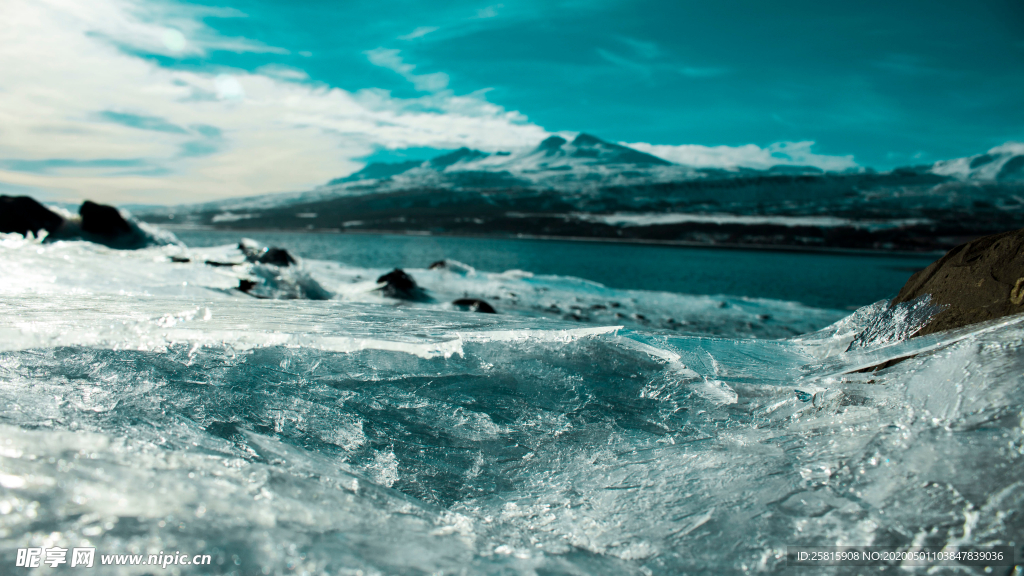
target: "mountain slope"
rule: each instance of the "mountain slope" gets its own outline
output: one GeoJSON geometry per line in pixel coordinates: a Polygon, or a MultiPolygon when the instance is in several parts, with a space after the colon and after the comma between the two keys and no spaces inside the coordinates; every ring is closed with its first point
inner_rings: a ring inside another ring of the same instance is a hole
{"type": "Polygon", "coordinates": [[[994,148],[983,154],[962,158],[937,162],[931,167],[931,171],[936,174],[953,177],[965,181],[979,181],[1020,182],[1024,181],[1024,143],[1010,142],[994,148]]]}
{"type": "Polygon", "coordinates": [[[489,153],[463,148],[424,162],[375,164],[309,192],[265,196],[154,210],[139,215],[146,221],[232,228],[262,228],[352,231],[411,231],[446,234],[554,236],[724,245],[895,250],[941,250],[981,235],[1024,226],[1024,145],[1010,143],[980,155],[882,173],[871,171],[832,173],[809,167],[723,170],[676,165],[648,154],[580,133],[572,142],[554,135],[533,148],[514,153],[489,153]]]}

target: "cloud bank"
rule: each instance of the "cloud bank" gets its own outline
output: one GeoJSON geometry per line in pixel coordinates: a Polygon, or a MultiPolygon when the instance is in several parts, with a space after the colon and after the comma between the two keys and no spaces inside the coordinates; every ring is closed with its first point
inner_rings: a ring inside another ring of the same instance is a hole
{"type": "MultiPolygon", "coordinates": [[[[249,70],[207,64],[200,68],[174,67],[175,58],[189,58],[217,62],[216,54],[289,54],[287,49],[240,37],[224,37],[203,23],[203,18],[246,18],[240,11],[153,0],[3,0],[0,9],[0,141],[0,193],[32,194],[49,200],[169,204],[275,192],[305,190],[363,167],[361,159],[381,149],[468,147],[488,151],[530,148],[551,134],[521,114],[486,101],[487,89],[456,95],[445,72],[421,73],[399,50],[381,47],[363,52],[369,63],[394,71],[422,95],[403,99],[375,87],[350,92],[312,81],[304,70],[271,63],[249,70]]],[[[812,142],[785,142],[766,146],[669,146],[634,143],[624,144],[678,163],[698,166],[767,168],[776,165],[813,165],[830,171],[857,167],[852,157],[819,155],[811,152],[812,142]]],[[[639,63],[607,53],[607,60],[642,71],[660,52],[656,45],[622,37],[621,44],[634,52],[639,63]]],[[[435,27],[419,27],[404,37],[407,41],[435,32],[435,27]]],[[[487,18],[497,16],[500,4],[485,9],[487,18]]]]}
{"type": "Polygon", "coordinates": [[[397,73],[414,85],[417,91],[438,92],[448,87],[449,78],[447,74],[441,72],[425,74],[414,74],[415,65],[404,62],[400,55],[400,51],[396,49],[379,48],[364,52],[372,64],[389,69],[397,73]]]}
{"type": "Polygon", "coordinates": [[[197,71],[161,66],[146,55],[175,57],[225,51],[240,53],[284,53],[288,51],[244,38],[224,38],[201,23],[204,16],[245,17],[234,11],[137,0],[5,0],[0,6],[0,109],[0,191],[30,192],[46,199],[76,201],[86,197],[105,202],[177,203],[308,188],[360,168],[360,158],[378,149],[471,147],[488,150],[535,144],[548,134],[521,114],[487,102],[481,92],[460,96],[445,88],[447,77],[414,74],[395,51],[377,52],[378,64],[392,67],[428,94],[414,99],[399,99],[382,90],[370,89],[352,92],[310,82],[302,71],[276,66],[249,71],[221,67],[197,71]]]}
{"type": "Polygon", "coordinates": [[[633,143],[619,142],[621,144],[653,155],[675,163],[697,167],[730,169],[741,168],[767,169],[773,166],[812,166],[827,171],[843,171],[859,167],[852,155],[840,156],[815,154],[811,149],[815,143],[811,140],[800,142],[778,142],[763,148],[753,144],[733,147],[726,146],[678,145],[654,145],[646,143],[633,143]]]}

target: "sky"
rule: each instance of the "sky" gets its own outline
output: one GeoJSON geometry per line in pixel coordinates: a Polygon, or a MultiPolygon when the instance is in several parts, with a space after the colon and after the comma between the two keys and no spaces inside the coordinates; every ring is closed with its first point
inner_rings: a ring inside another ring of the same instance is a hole
{"type": "Polygon", "coordinates": [[[123,204],[173,204],[266,193],[306,190],[359,169],[368,162],[424,159],[463,146],[489,151],[526,149],[555,133],[567,137],[584,132],[686,164],[721,167],[808,164],[835,171],[865,166],[884,169],[976,154],[1009,141],[1024,141],[1024,2],[1013,0],[853,2],[726,0],[502,0],[433,2],[332,0],[256,0],[185,2],[154,0],[2,0],[0,8],[0,193],[72,202],[84,199],[123,204]]]}

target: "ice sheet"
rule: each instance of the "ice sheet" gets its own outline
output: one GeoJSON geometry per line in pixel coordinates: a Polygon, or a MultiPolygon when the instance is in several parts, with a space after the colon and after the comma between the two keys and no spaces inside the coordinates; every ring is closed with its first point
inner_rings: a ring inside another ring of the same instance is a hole
{"type": "MultiPolygon", "coordinates": [[[[434,303],[396,303],[378,295],[374,272],[307,260],[280,279],[306,273],[334,295],[331,300],[257,299],[234,289],[248,267],[207,267],[204,258],[232,258],[231,246],[205,252],[168,247],[120,253],[83,243],[35,244],[7,237],[0,246],[5,267],[0,298],[0,565],[13,566],[16,549],[31,546],[95,546],[101,554],[181,552],[212,554],[214,574],[699,574],[786,573],[784,548],[797,545],[1020,545],[1024,527],[1024,319],[1015,317],[911,340],[914,304],[894,312],[881,303],[842,318],[789,303],[616,291],[584,281],[518,272],[487,276],[464,266],[409,272],[434,296],[434,303]],[[642,314],[691,315],[712,328],[702,335],[589,313],[585,321],[536,311],[550,302],[567,309],[613,299],[642,314]],[[771,339],[741,337],[740,322],[768,311],[789,327],[838,321],[811,334],[771,339]],[[497,300],[498,315],[454,311],[446,302],[460,291],[475,297],[516,292],[518,305],[497,300]],[[895,358],[908,358],[881,371],[869,369],[895,358]],[[191,263],[171,263],[170,255],[189,256],[191,263]]],[[[146,568],[94,567],[94,574],[142,574],[146,568]]],[[[859,573],[854,569],[828,568],[821,573],[859,573]]]]}

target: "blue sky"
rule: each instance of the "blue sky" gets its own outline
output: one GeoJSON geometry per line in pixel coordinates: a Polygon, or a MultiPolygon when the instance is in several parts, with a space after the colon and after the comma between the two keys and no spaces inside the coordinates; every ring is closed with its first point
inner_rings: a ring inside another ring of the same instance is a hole
{"type": "Polygon", "coordinates": [[[6,0],[0,13],[9,24],[0,36],[0,193],[25,192],[67,201],[87,197],[116,202],[171,203],[308,188],[358,169],[367,161],[421,158],[464,145],[491,151],[531,146],[548,134],[586,132],[685,163],[760,166],[766,157],[839,169],[856,165],[887,168],[975,154],[1024,135],[1024,4],[1016,0],[903,2],[613,1],[394,2],[283,1],[257,0],[191,3],[144,0],[6,0]]]}

